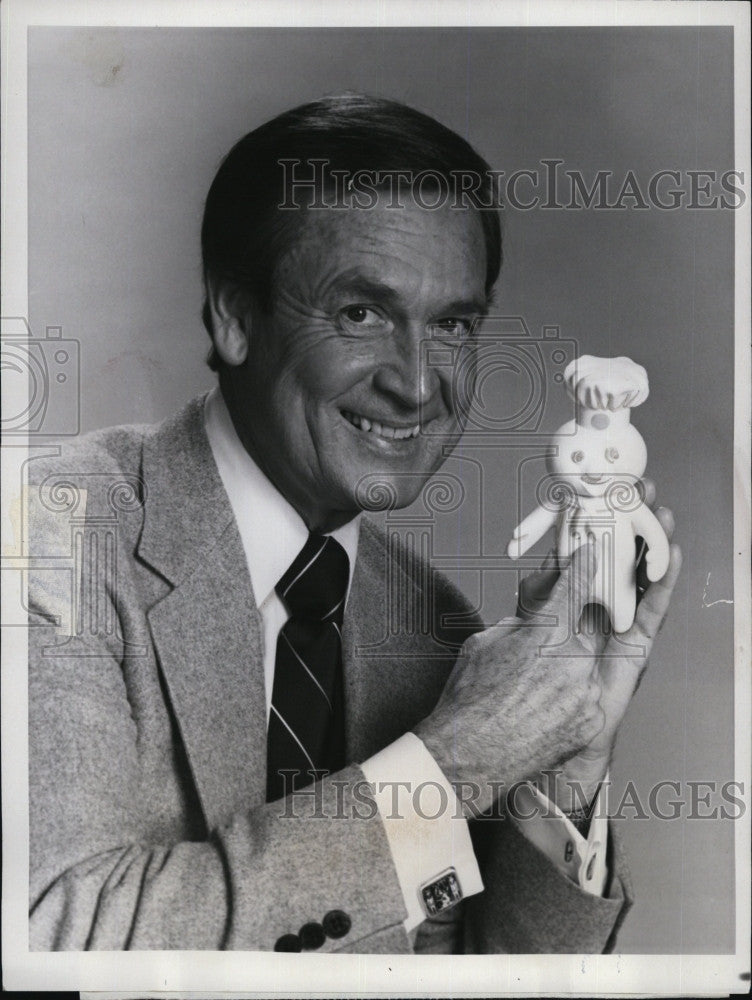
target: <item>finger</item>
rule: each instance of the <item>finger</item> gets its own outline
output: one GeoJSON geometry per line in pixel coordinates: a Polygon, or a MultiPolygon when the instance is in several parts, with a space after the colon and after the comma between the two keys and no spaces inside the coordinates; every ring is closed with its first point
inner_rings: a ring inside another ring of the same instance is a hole
{"type": "Polygon", "coordinates": [[[637,600],[639,604],[644,594],[650,584],[647,574],[646,558],[647,550],[647,546],[644,540],[641,536],[636,536],[636,578],[637,600]]]}
{"type": "Polygon", "coordinates": [[[523,624],[523,620],[519,617],[515,616],[507,616],[495,624],[484,630],[481,634],[489,641],[496,641],[509,635],[517,630],[523,624]]]}
{"type": "Polygon", "coordinates": [[[610,620],[607,612],[601,604],[588,603],[584,609],[580,620],[579,637],[582,644],[596,656],[593,665],[594,672],[598,674],[599,668],[597,657],[602,652],[611,635],[610,620]]]}
{"type": "Polygon", "coordinates": [[[655,501],[657,492],[655,482],[649,478],[643,478],[642,483],[644,491],[644,501],[651,509],[655,501]]]}
{"type": "Polygon", "coordinates": [[[549,550],[539,568],[531,572],[524,580],[535,580],[541,577],[549,579],[551,575],[558,575],[558,561],[555,549],[549,550]]]}
{"type": "Polygon", "coordinates": [[[546,572],[539,572],[532,574],[521,581],[518,594],[518,613],[530,615],[536,613],[549,598],[552,590],[559,576],[558,571],[553,570],[546,572]]]}
{"type": "Polygon", "coordinates": [[[675,528],[675,520],[673,512],[670,508],[663,506],[659,506],[654,511],[655,515],[662,527],[667,537],[670,541],[673,535],[675,528]]]}
{"type": "Polygon", "coordinates": [[[550,549],[547,554],[540,568],[521,580],[519,584],[517,614],[527,619],[538,613],[541,607],[549,598],[553,587],[559,575],[557,554],[555,549],[550,549]]]}
{"type": "Polygon", "coordinates": [[[556,550],[552,548],[548,551],[539,571],[544,572],[550,570],[558,570],[558,562],[556,550]]]}
{"type": "Polygon", "coordinates": [[[548,603],[553,611],[572,611],[571,619],[575,627],[584,606],[589,602],[590,588],[596,568],[595,546],[588,542],[577,549],[566,567],[562,571],[553,589],[548,603]]]}
{"type": "MultiPolygon", "coordinates": [[[[640,537],[636,552],[637,566],[636,577],[638,601],[642,600],[642,596],[650,585],[645,558],[647,550],[644,540],[640,537]]],[[[669,541],[673,536],[675,528],[675,521],[673,512],[669,507],[660,506],[655,509],[654,513],[662,527],[669,541]]]]}
{"type": "Polygon", "coordinates": [[[649,655],[654,640],[667,614],[673,592],[682,564],[682,554],[678,545],[672,544],[670,548],[669,566],[667,572],[660,581],[650,584],[637,608],[633,626],[620,638],[628,645],[638,644],[643,645],[645,649],[645,658],[649,655]]]}

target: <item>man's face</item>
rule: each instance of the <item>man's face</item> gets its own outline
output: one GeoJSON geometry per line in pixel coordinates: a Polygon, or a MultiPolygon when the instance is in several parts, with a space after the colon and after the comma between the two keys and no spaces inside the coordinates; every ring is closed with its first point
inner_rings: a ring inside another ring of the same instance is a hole
{"type": "Polygon", "coordinates": [[[455,443],[461,430],[453,402],[450,368],[421,364],[426,338],[456,339],[468,335],[473,319],[485,310],[485,244],[477,212],[446,208],[430,212],[407,201],[406,208],[387,208],[383,198],[375,209],[308,211],[301,220],[300,236],[278,263],[272,314],[250,310],[248,361],[232,370],[224,390],[234,423],[248,451],[313,529],[330,530],[353,517],[362,504],[364,486],[378,478],[395,495],[398,508],[412,502],[430,475],[443,463],[445,445],[455,443]]]}

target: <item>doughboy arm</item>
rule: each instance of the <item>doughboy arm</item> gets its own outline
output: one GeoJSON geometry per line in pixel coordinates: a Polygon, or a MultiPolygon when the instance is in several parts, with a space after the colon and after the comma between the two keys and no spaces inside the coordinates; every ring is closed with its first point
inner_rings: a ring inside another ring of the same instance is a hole
{"type": "Polygon", "coordinates": [[[669,561],[669,541],[665,531],[660,522],[647,505],[643,503],[634,516],[634,525],[636,533],[642,536],[647,544],[648,550],[645,560],[648,579],[652,582],[662,579],[668,569],[669,561]]]}
{"type": "Polygon", "coordinates": [[[512,538],[507,547],[507,555],[513,559],[519,558],[540,540],[554,525],[558,516],[557,511],[538,506],[515,528],[512,538]]]}

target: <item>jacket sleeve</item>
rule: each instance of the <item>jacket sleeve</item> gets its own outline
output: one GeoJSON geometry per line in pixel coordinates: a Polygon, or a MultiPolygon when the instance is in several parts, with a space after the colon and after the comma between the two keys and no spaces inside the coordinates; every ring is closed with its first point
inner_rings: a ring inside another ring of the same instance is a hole
{"type": "MultiPolygon", "coordinates": [[[[602,898],[586,893],[572,881],[501,812],[499,817],[469,821],[474,848],[485,890],[465,900],[457,907],[446,912],[441,920],[425,921],[418,930],[414,946],[416,951],[476,954],[493,953],[599,953],[613,949],[618,931],[632,904],[631,880],[620,837],[613,823],[609,825],[608,881],[602,898]]],[[[445,580],[439,579],[435,585],[443,607],[458,609],[466,634],[481,630],[484,626],[463,595],[445,580]]]]}
{"type": "MultiPolygon", "coordinates": [[[[213,949],[273,950],[278,939],[313,923],[329,932],[317,951],[408,952],[404,904],[380,817],[362,788],[363,773],[354,765],[317,784],[316,795],[240,807],[216,828],[207,830],[176,729],[161,721],[167,696],[160,698],[153,654],[128,653],[119,637],[135,635],[132,619],[140,601],[122,598],[136,588],[132,577],[103,585],[82,571],[76,608],[71,609],[69,520],[43,508],[35,528],[36,552],[43,550],[47,567],[29,574],[29,627],[30,948],[34,950],[213,949]],[[141,745],[145,732],[163,734],[155,755],[165,781],[154,776],[155,749],[141,745]],[[80,622],[95,623],[80,643],[80,622]],[[54,532],[55,521],[64,521],[64,531],[54,532]]],[[[141,610],[137,638],[149,640],[141,610]]]]}
{"type": "Polygon", "coordinates": [[[353,792],[363,775],[355,766],[341,772],[317,786],[318,796],[283,800],[237,813],[227,825],[198,837],[155,844],[149,836],[150,820],[141,806],[137,734],[119,663],[111,656],[70,657],[45,655],[45,629],[36,616],[30,634],[29,719],[30,745],[30,946],[32,950],[213,949],[273,950],[276,940],[336,910],[346,915],[342,937],[328,937],[320,950],[409,951],[402,922],[406,913],[381,822],[353,792]]]}
{"type": "Polygon", "coordinates": [[[508,818],[502,816],[472,822],[474,844],[485,885],[484,893],[465,901],[463,949],[472,953],[575,953],[594,954],[613,951],[617,933],[632,903],[631,883],[620,840],[613,823],[609,827],[609,876],[603,897],[587,894],[555,866],[553,862],[534,846],[508,818]]]}
{"type": "MultiPolygon", "coordinates": [[[[29,630],[30,941],[31,950],[215,949],[272,950],[279,939],[336,913],[335,930],[317,950],[369,953],[411,951],[403,925],[405,907],[380,817],[365,792],[360,769],[354,765],[316,785],[317,795],[239,809],[226,822],[209,831],[190,817],[201,814],[185,790],[183,810],[167,790],[163,807],[142,792],[150,777],[144,770],[139,724],[154,711],[153,704],[139,701],[139,685],[126,684],[126,672],[148,668],[129,661],[115,637],[125,629],[128,607],[114,587],[90,587],[84,576],[74,617],[66,607],[66,569],[33,576],[30,583],[31,626],[29,630]],[[71,617],[95,618],[102,626],[84,650],[60,639],[61,621],[74,633],[71,617]]],[[[466,901],[447,919],[423,923],[414,937],[415,951],[517,952],[522,951],[600,951],[611,939],[625,905],[621,879],[614,880],[609,900],[588,899],[506,823],[471,824],[486,891],[466,901]]],[[[187,763],[179,759],[180,738],[165,743],[171,774],[185,773],[184,790],[192,785],[187,763]]]]}
{"type": "Polygon", "coordinates": [[[491,954],[540,953],[594,954],[613,951],[618,932],[632,904],[631,882],[620,838],[612,823],[609,832],[609,880],[603,897],[589,895],[563,874],[507,820],[484,820],[471,825],[486,891],[464,901],[454,908],[421,924],[414,936],[414,950],[418,953],[491,954]]]}

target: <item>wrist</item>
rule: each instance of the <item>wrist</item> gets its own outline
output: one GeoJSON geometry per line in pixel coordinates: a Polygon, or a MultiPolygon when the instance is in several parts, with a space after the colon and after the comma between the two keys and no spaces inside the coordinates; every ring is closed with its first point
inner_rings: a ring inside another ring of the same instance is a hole
{"type": "Polygon", "coordinates": [[[456,743],[443,738],[433,725],[429,717],[413,727],[412,731],[422,742],[425,748],[431,755],[446,779],[450,783],[461,806],[465,819],[473,819],[493,808],[496,801],[506,788],[504,780],[493,780],[489,774],[480,772],[459,752],[456,743]]]}
{"type": "Polygon", "coordinates": [[[535,781],[536,785],[577,826],[580,822],[587,826],[595,798],[608,770],[610,760],[609,756],[597,759],[586,759],[579,756],[568,761],[559,768],[542,771],[535,781]]]}

